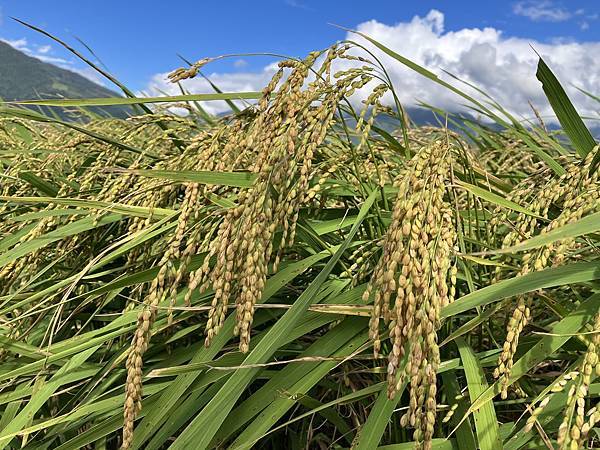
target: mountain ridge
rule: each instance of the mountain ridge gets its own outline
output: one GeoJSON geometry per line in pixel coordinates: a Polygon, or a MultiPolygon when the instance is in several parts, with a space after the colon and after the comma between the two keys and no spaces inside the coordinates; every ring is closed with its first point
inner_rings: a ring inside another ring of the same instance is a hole
{"type": "MultiPolygon", "coordinates": [[[[6,101],[58,98],[84,98],[111,97],[120,96],[116,92],[92,81],[77,73],[40,60],[14,48],[10,44],[0,41],[0,98],[6,101]]],[[[93,113],[105,116],[109,115],[122,118],[129,115],[129,108],[111,106],[88,108],[93,113]]],[[[73,119],[73,113],[61,107],[52,109],[62,118],[73,119]]],[[[42,108],[47,115],[49,109],[42,108]]]]}

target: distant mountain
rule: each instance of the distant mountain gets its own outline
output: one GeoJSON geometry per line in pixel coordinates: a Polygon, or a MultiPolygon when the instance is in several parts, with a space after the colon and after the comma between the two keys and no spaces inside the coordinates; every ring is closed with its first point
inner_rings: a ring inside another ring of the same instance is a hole
{"type": "MultiPolygon", "coordinates": [[[[408,106],[405,110],[412,123],[417,126],[430,126],[439,127],[443,125],[445,120],[443,116],[439,115],[428,109],[420,107],[414,107],[408,106]]],[[[461,133],[463,132],[457,124],[464,125],[465,121],[480,122],[480,119],[468,113],[463,112],[454,114],[450,113],[456,124],[451,121],[448,122],[448,129],[461,133]]],[[[400,125],[398,119],[392,118],[386,115],[380,115],[377,119],[376,125],[386,131],[391,132],[398,130],[400,125]]],[[[501,129],[498,124],[481,122],[486,127],[497,131],[501,129]]]]}
{"type": "MultiPolygon", "coordinates": [[[[6,101],[57,98],[91,98],[120,96],[115,92],[106,88],[74,72],[56,66],[27,55],[6,43],[0,41],[0,98],[6,101]]],[[[110,107],[98,107],[88,108],[94,113],[106,116],[127,117],[130,108],[112,106],[110,107]]],[[[52,108],[61,118],[74,118],[74,114],[59,108],[52,108]]],[[[48,114],[48,108],[44,112],[48,114]]]]}

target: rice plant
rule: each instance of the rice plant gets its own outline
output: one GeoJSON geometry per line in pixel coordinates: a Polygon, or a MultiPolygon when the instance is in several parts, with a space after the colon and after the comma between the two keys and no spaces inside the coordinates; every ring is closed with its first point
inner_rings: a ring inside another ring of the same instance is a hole
{"type": "MultiPolygon", "coordinates": [[[[399,63],[452,90],[484,117],[480,122],[439,110],[440,127],[413,126],[381,64],[353,42],[341,43],[298,60],[284,60],[263,92],[186,94],[175,97],[137,99],[122,85],[126,98],[35,101],[22,105],[4,104],[0,110],[0,359],[0,448],[46,449],[115,448],[132,449],[302,449],[452,449],[589,448],[597,446],[600,309],[600,195],[598,146],[549,68],[540,60],[538,76],[563,129],[550,132],[541,124],[523,124],[490,98],[476,99],[365,35],[365,39],[399,63]],[[31,106],[70,107],[84,118],[87,106],[141,104],[140,114],[125,120],[95,118],[67,123],[26,108],[31,106]],[[209,116],[198,101],[229,100],[232,113],[217,117],[209,116]],[[145,104],[175,103],[189,112],[183,117],[145,104]],[[233,101],[240,98],[257,100],[241,111],[233,101]],[[339,71],[339,60],[355,66],[339,71]]],[[[210,57],[171,73],[173,83],[198,75],[210,57]]]]}

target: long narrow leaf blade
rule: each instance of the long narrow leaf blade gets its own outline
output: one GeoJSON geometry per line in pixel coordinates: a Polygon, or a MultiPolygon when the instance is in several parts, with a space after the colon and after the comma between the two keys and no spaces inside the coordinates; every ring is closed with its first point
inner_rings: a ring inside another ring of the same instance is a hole
{"type": "Polygon", "coordinates": [[[543,89],[563,129],[573,144],[577,152],[580,156],[585,157],[594,147],[596,143],[593,137],[574,107],[561,84],[542,58],[540,58],[538,64],[536,76],[542,83],[543,89]]]}

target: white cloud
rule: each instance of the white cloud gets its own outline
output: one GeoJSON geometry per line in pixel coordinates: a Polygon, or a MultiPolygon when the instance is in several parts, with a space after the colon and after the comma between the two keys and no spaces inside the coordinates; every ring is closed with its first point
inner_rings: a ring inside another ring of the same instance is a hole
{"type": "MultiPolygon", "coordinates": [[[[106,78],[99,73],[94,69],[90,67],[86,67],[82,68],[70,66],[71,67],[63,67],[82,76],[95,83],[108,88],[106,78]]],[[[109,88],[114,89],[112,86],[109,88]]]]}
{"type": "MultiPolygon", "coordinates": [[[[257,72],[215,73],[207,74],[208,78],[220,89],[225,92],[232,92],[255,91],[260,90],[267,85],[270,80],[277,70],[277,64],[270,64],[261,71],[257,72]]],[[[167,81],[167,77],[168,73],[160,73],[153,76],[147,87],[147,94],[154,96],[163,95],[163,93],[170,95],[180,95],[181,92],[178,86],[167,81]]],[[[208,82],[201,76],[191,79],[182,81],[181,83],[185,90],[191,93],[213,93],[214,91],[208,82]]],[[[203,102],[203,106],[210,114],[217,114],[230,109],[224,101],[203,102]]],[[[245,103],[241,102],[235,102],[242,105],[245,103]]]]}
{"type": "MultiPolygon", "coordinates": [[[[554,3],[550,0],[528,0],[524,1],[520,1],[514,4],[513,11],[516,15],[527,17],[534,21],[545,21],[556,22],[565,21],[571,18],[574,14],[563,8],[554,5],[554,3]]],[[[575,14],[582,14],[584,10],[577,10],[575,14]]]]}
{"type": "Polygon", "coordinates": [[[242,59],[238,59],[233,62],[233,66],[238,69],[240,69],[245,67],[249,64],[248,63],[246,60],[242,59]]]}
{"type": "Polygon", "coordinates": [[[42,45],[44,46],[40,46],[37,48],[37,52],[41,54],[45,54],[49,53],[52,48],[50,45],[42,45]]]}
{"type": "Polygon", "coordinates": [[[52,64],[61,66],[73,64],[69,61],[63,58],[51,56],[49,56],[45,54],[32,54],[29,56],[32,56],[44,62],[46,62],[52,64]]]}
{"type": "MultiPolygon", "coordinates": [[[[444,14],[433,9],[424,17],[415,16],[411,21],[389,25],[373,20],[359,24],[357,29],[400,54],[427,68],[442,78],[476,97],[482,98],[477,92],[446,75],[445,70],[481,88],[508,110],[521,117],[532,117],[529,101],[544,115],[553,115],[535,74],[538,57],[532,47],[540,53],[553,70],[580,111],[585,114],[597,116],[598,104],[574,88],[576,86],[595,94],[600,93],[600,62],[594,55],[600,54],[600,42],[589,42],[581,43],[557,40],[548,44],[526,39],[504,36],[500,30],[493,28],[465,28],[455,31],[444,31],[444,14]]],[[[370,46],[386,67],[401,101],[407,106],[415,106],[420,101],[451,111],[466,111],[464,99],[409,69],[397,61],[370,46]]],[[[225,92],[248,91],[257,91],[262,89],[276,70],[275,65],[269,65],[263,71],[256,73],[212,73],[210,79],[225,92]]],[[[178,87],[167,82],[165,73],[154,76],[148,85],[148,91],[159,96],[159,89],[175,96],[180,93],[178,87]]],[[[207,93],[213,91],[205,80],[198,78],[184,82],[186,89],[193,93],[207,93]]],[[[220,112],[227,109],[226,105],[213,102],[206,105],[211,112],[220,112]]],[[[347,38],[367,44],[361,38],[349,33],[347,38]]],[[[337,68],[345,68],[350,62],[342,61],[337,68]]]]}
{"type": "Polygon", "coordinates": [[[28,44],[27,39],[24,38],[11,40],[9,39],[3,39],[2,37],[1,41],[7,44],[8,44],[17,50],[28,53],[32,51],[31,50],[28,46],[28,44]]]}

